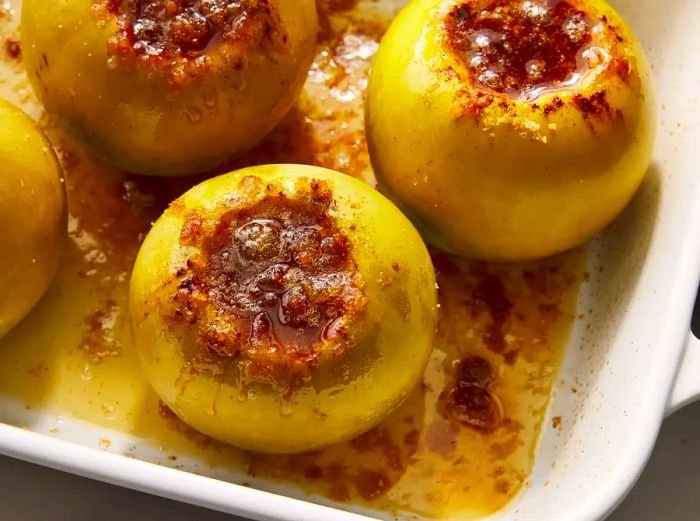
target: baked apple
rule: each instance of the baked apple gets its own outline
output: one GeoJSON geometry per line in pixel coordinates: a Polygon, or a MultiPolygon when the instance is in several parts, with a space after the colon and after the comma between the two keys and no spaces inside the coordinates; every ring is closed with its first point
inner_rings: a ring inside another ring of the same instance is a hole
{"type": "Polygon", "coordinates": [[[125,170],[145,174],[168,175],[192,174],[209,169],[255,144],[279,122],[300,92],[312,60],[317,38],[317,14],[314,0],[64,0],[60,1],[27,0],[23,2],[21,33],[27,68],[35,90],[48,110],[85,142],[97,156],[125,170]]]}
{"type": "Polygon", "coordinates": [[[203,182],[172,203],[147,236],[136,261],[131,282],[130,305],[134,337],[147,377],[164,402],[190,426],[217,439],[254,451],[285,453],[311,450],[361,434],[386,417],[420,380],[431,350],[436,323],[436,286],[431,259],[416,229],[388,200],[362,182],[336,172],[309,166],[280,165],[248,168],[203,182]]]}
{"type": "Polygon", "coordinates": [[[655,131],[655,106],[649,68],[643,52],[629,27],[609,5],[601,0],[414,0],[396,19],[380,46],[370,79],[366,115],[371,157],[381,188],[409,215],[428,241],[449,252],[479,259],[510,261],[542,257],[574,247],[598,233],[626,206],[645,175],[652,153],[655,131]]]}
{"type": "Polygon", "coordinates": [[[66,231],[66,202],[60,166],[49,142],[29,117],[12,105],[0,99],[0,338],[18,323],[29,312],[46,290],[56,271],[66,231]]]}

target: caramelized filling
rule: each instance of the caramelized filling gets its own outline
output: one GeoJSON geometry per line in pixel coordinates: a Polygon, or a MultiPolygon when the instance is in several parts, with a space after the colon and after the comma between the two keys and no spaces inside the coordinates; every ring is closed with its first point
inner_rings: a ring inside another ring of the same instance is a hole
{"type": "Polygon", "coordinates": [[[182,246],[194,246],[198,251],[179,272],[180,278],[176,302],[175,317],[195,326],[198,334],[196,356],[203,360],[237,360],[242,373],[251,380],[279,382],[281,378],[300,376],[324,358],[337,356],[350,346],[351,340],[346,327],[364,309],[364,297],[350,241],[338,228],[329,211],[333,205],[332,192],[323,182],[304,179],[298,181],[294,197],[289,197],[283,188],[262,183],[257,177],[247,177],[241,183],[238,201],[257,201],[252,204],[226,203],[212,215],[197,209],[186,212],[180,240],[182,246]]]}
{"type": "Polygon", "coordinates": [[[586,70],[588,65],[583,55],[591,43],[593,23],[589,16],[566,0],[488,0],[482,1],[461,2],[449,12],[445,24],[448,45],[465,62],[473,81],[485,89],[517,98],[533,98],[541,91],[564,84],[574,84],[586,70]]]}
{"type": "Polygon", "coordinates": [[[242,58],[246,52],[258,46],[267,50],[283,51],[286,45],[287,37],[276,9],[271,5],[270,0],[106,0],[106,4],[98,4],[98,12],[106,12],[109,17],[116,18],[120,33],[110,42],[110,51],[122,58],[135,57],[146,63],[164,65],[174,69],[188,62],[196,62],[199,69],[194,69],[191,65],[185,68],[188,75],[192,76],[206,65],[206,54],[225,42],[242,45],[242,52],[235,58],[242,58]]]}

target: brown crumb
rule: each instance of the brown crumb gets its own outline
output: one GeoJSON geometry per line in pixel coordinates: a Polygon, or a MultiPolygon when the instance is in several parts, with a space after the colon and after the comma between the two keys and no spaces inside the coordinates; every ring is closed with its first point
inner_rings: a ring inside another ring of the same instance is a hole
{"type": "Polygon", "coordinates": [[[99,308],[86,317],[85,322],[86,328],[80,343],[80,347],[90,359],[93,363],[100,363],[104,358],[108,357],[119,356],[121,353],[121,347],[115,334],[115,328],[120,317],[121,311],[120,306],[113,299],[108,299],[101,302],[99,308]]]}
{"type": "Polygon", "coordinates": [[[21,60],[22,54],[21,47],[19,41],[9,38],[5,39],[5,51],[7,56],[11,59],[17,61],[21,60]]]}
{"type": "Polygon", "coordinates": [[[573,100],[574,104],[586,120],[599,119],[606,117],[610,119],[613,115],[613,111],[607,100],[607,94],[605,90],[600,90],[587,97],[580,94],[574,95],[573,100]]]}

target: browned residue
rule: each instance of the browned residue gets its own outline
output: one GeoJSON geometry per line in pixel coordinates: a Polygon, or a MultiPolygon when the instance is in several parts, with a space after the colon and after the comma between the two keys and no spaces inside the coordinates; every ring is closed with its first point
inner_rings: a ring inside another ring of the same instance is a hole
{"type": "Polygon", "coordinates": [[[265,184],[257,177],[249,176],[241,180],[235,198],[225,201],[211,214],[197,209],[185,211],[180,241],[183,246],[194,246],[197,250],[178,271],[177,292],[174,296],[175,308],[168,320],[196,329],[194,360],[201,362],[221,362],[235,366],[245,380],[287,385],[325,360],[340,356],[353,342],[347,328],[364,312],[363,282],[355,264],[350,241],[340,230],[329,212],[335,203],[331,189],[326,182],[305,178],[297,179],[293,195],[280,185],[265,184]]]}
{"type": "Polygon", "coordinates": [[[359,0],[318,0],[317,3],[319,10],[324,13],[328,14],[339,11],[349,11],[357,5],[359,0]]]}
{"type": "Polygon", "coordinates": [[[482,306],[487,310],[491,317],[491,322],[487,327],[484,333],[483,338],[484,343],[494,352],[506,355],[507,360],[512,361],[510,351],[504,337],[504,326],[509,319],[511,314],[512,304],[505,295],[505,291],[502,281],[497,277],[487,273],[479,275],[477,284],[472,293],[474,301],[478,305],[482,306]]]}
{"type": "Polygon", "coordinates": [[[6,55],[11,59],[17,61],[21,60],[22,54],[20,42],[16,40],[8,37],[5,41],[4,46],[6,55]]]}
{"type": "Polygon", "coordinates": [[[273,456],[259,455],[251,456],[252,472],[264,471],[268,472],[272,468],[277,468],[323,488],[330,497],[338,501],[345,502],[357,498],[370,502],[381,499],[400,479],[406,471],[418,449],[421,435],[419,430],[406,424],[392,428],[380,426],[358,437],[341,447],[335,447],[315,453],[286,456],[282,456],[281,465],[273,461],[273,456]]]}
{"type": "Polygon", "coordinates": [[[490,390],[495,387],[496,376],[490,362],[483,357],[475,356],[470,356],[459,362],[455,371],[453,383],[444,390],[440,397],[441,401],[440,409],[446,417],[470,428],[487,433],[495,431],[501,424],[503,420],[503,411],[498,397],[490,390]]]}

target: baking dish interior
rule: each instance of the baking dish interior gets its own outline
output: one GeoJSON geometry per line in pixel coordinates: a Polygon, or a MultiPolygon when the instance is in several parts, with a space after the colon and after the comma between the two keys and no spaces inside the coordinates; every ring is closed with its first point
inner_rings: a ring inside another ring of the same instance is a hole
{"type": "MultiPolygon", "coordinates": [[[[696,91],[700,81],[700,58],[693,52],[700,48],[700,36],[694,28],[700,17],[700,4],[692,0],[618,0],[612,2],[635,29],[651,61],[655,75],[659,109],[659,133],[654,161],[636,198],[620,218],[590,245],[588,281],[582,286],[577,318],[553,402],[551,416],[560,418],[557,429],[547,422],[533,475],[520,495],[504,510],[491,519],[528,520],[595,519],[610,509],[631,485],[649,453],[659,427],[689,321],[691,299],[697,279],[693,234],[697,235],[699,220],[694,209],[699,189],[695,180],[694,143],[700,143],[696,91]]],[[[37,432],[53,432],[52,437],[91,447],[107,448],[112,452],[229,482],[244,482],[255,488],[384,519],[395,517],[307,496],[299,489],[260,480],[226,469],[213,469],[199,461],[183,458],[171,462],[161,451],[136,438],[80,421],[46,415],[13,402],[0,400],[0,421],[11,425],[26,426],[37,432]]],[[[387,10],[406,4],[406,0],[384,0],[387,10]]],[[[232,495],[246,493],[245,489],[232,490],[232,495]]]]}
{"type": "Polygon", "coordinates": [[[559,417],[558,430],[546,425],[533,474],[520,496],[494,519],[597,519],[615,506],[634,482],[648,456],[660,424],[688,328],[698,267],[688,260],[696,251],[698,194],[696,148],[700,140],[697,86],[700,82],[699,56],[700,38],[695,27],[700,15],[700,4],[689,0],[659,2],[652,0],[618,0],[612,2],[634,28],[652,64],[656,84],[659,120],[655,156],[644,184],[630,206],[609,229],[592,243],[589,258],[589,281],[582,286],[578,309],[579,316],[570,341],[552,407],[552,417],[559,417]]]}

